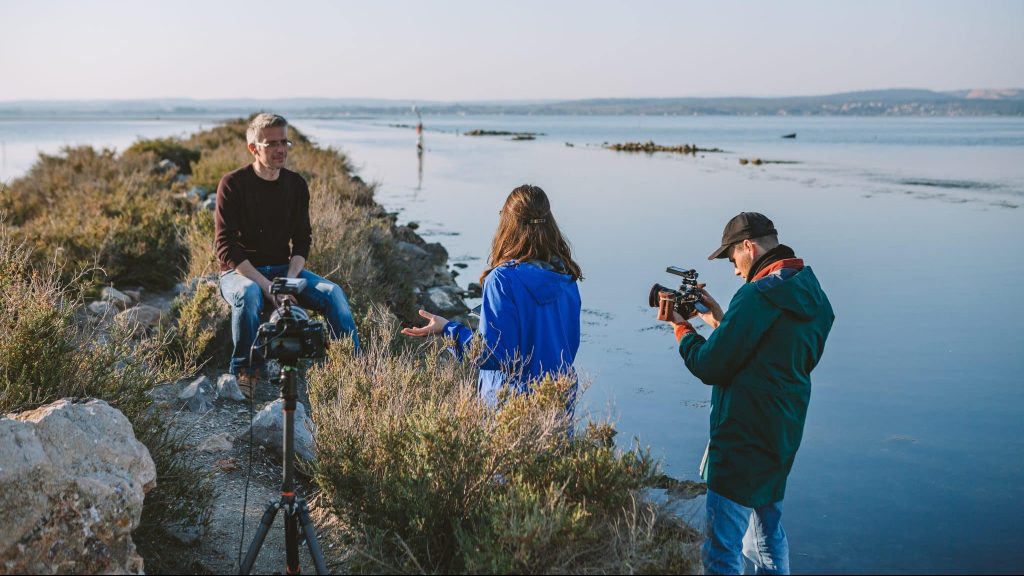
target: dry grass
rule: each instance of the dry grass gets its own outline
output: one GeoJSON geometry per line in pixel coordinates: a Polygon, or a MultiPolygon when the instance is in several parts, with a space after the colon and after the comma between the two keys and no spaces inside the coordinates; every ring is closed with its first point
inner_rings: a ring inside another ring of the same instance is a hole
{"type": "Polygon", "coordinates": [[[63,283],[61,270],[54,266],[34,267],[28,247],[14,241],[0,223],[0,316],[5,322],[4,330],[0,331],[0,412],[15,412],[30,409],[67,397],[92,397],[104,400],[122,412],[131,421],[137,438],[146,445],[157,466],[157,486],[147,494],[140,525],[136,532],[140,551],[147,559],[155,548],[165,529],[178,524],[204,524],[207,520],[213,495],[211,473],[195,467],[183,446],[183,438],[149,410],[152,402],[148,392],[156,385],[184,376],[177,366],[164,362],[164,348],[168,342],[160,338],[137,338],[133,326],[117,323],[105,328],[83,320],[81,290],[63,283]]]}
{"type": "Polygon", "coordinates": [[[506,395],[497,411],[483,405],[476,394],[476,369],[472,361],[456,362],[436,344],[420,350],[405,347],[394,338],[399,326],[382,310],[364,338],[365,354],[354,357],[350,346],[334,347],[327,362],[307,373],[313,417],[318,427],[316,478],[332,511],[350,524],[349,541],[361,552],[350,568],[357,572],[493,573],[584,573],[691,572],[697,569],[694,532],[669,521],[642,495],[657,475],[657,465],[645,450],[619,451],[609,440],[615,431],[606,423],[588,425],[583,432],[569,436],[564,401],[572,380],[546,378],[531,395],[506,395]]]}

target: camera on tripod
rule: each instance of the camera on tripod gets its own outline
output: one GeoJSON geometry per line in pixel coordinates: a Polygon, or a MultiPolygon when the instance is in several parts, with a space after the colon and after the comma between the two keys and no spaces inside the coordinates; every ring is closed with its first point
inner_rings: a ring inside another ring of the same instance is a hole
{"type": "MultiPolygon", "coordinates": [[[[292,299],[286,299],[272,314],[269,321],[260,325],[257,337],[258,342],[264,349],[266,359],[275,359],[284,364],[293,364],[300,359],[322,358],[326,356],[326,328],[322,322],[311,320],[308,313],[298,306],[292,306],[292,299]]],[[[273,295],[298,295],[306,288],[307,280],[294,278],[274,278],[270,290],[273,295]]]]}
{"type": "Polygon", "coordinates": [[[669,299],[674,303],[673,307],[683,318],[690,319],[696,312],[705,313],[710,310],[702,301],[702,291],[698,286],[697,281],[698,273],[693,269],[686,270],[675,266],[669,266],[665,271],[681,277],[680,289],[675,290],[657,283],[652,286],[649,295],[649,305],[654,308],[660,307],[661,292],[670,293],[669,299]]]}

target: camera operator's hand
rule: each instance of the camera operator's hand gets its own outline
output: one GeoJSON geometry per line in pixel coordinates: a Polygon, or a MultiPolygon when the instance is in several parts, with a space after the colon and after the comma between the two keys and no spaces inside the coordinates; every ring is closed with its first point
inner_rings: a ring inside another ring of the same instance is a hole
{"type": "Polygon", "coordinates": [[[420,308],[419,315],[429,321],[424,327],[402,328],[401,333],[408,336],[421,337],[436,334],[443,332],[445,326],[449,321],[444,317],[430,313],[420,308]]]}
{"type": "Polygon", "coordinates": [[[722,308],[719,304],[705,289],[706,284],[701,283],[697,285],[702,294],[701,302],[710,309],[708,313],[697,313],[697,316],[704,322],[713,329],[718,327],[723,316],[722,308]]]}
{"type": "Polygon", "coordinates": [[[675,310],[675,303],[671,298],[673,294],[666,292],[659,292],[659,306],[657,319],[675,324],[686,322],[686,319],[675,310]]]}

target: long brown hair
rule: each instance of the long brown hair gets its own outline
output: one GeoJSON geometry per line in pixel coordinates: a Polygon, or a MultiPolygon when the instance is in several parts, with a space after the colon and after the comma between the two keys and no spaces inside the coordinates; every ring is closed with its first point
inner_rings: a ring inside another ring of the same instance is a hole
{"type": "Polygon", "coordinates": [[[481,274],[480,283],[495,268],[510,260],[518,262],[537,260],[554,263],[558,260],[573,280],[582,280],[583,276],[579,265],[572,259],[570,247],[560,230],[551,211],[548,197],[539,186],[523,185],[514,189],[509,195],[501,211],[498,227],[493,240],[488,262],[489,268],[481,274]]]}

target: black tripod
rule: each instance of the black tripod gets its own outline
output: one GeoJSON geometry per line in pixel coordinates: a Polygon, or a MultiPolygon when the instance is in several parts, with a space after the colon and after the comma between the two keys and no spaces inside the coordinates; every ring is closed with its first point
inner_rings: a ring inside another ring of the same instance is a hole
{"type": "Polygon", "coordinates": [[[300,574],[298,546],[299,546],[299,524],[318,574],[328,574],[327,570],[306,505],[305,498],[295,496],[293,477],[294,467],[294,416],[297,398],[296,387],[296,366],[282,361],[280,373],[278,377],[281,387],[281,397],[284,401],[283,481],[280,501],[269,501],[245,558],[240,567],[240,574],[249,574],[267,534],[272,526],[277,512],[283,508],[285,515],[286,574],[300,574]]]}

